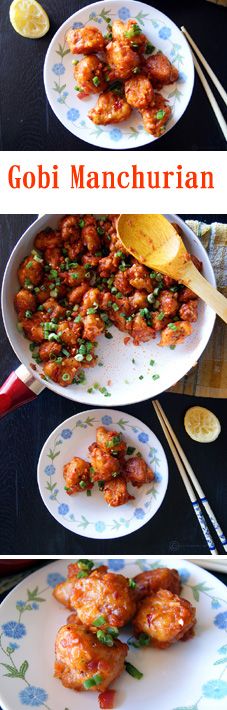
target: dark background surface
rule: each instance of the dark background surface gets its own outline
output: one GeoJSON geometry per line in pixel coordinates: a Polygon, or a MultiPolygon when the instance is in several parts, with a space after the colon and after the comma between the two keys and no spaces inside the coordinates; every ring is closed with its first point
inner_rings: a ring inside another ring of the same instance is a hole
{"type": "MultiPolygon", "coordinates": [[[[1,70],[0,77],[1,112],[0,121],[0,150],[95,150],[95,147],[78,139],[63,127],[50,108],[45,96],[43,81],[43,65],[46,52],[54,33],[66,19],[80,8],[88,4],[90,0],[43,0],[43,5],[49,15],[51,27],[46,37],[38,40],[28,40],[15,33],[10,24],[8,14],[11,0],[1,0],[0,15],[1,30],[0,41],[1,70]]],[[[155,7],[167,14],[179,27],[184,24],[223,85],[226,79],[226,31],[227,9],[204,0],[148,0],[147,4],[155,7]]],[[[139,150],[183,150],[225,150],[225,140],[200,82],[196,75],[194,89],[191,101],[184,115],[175,127],[160,141],[144,146],[139,150]]],[[[224,102],[213,88],[221,109],[224,113],[224,102]]]]}
{"type": "MultiPolygon", "coordinates": [[[[44,506],[39,493],[36,478],[37,461],[44,442],[55,427],[73,414],[88,408],[59,396],[46,389],[36,400],[3,418],[0,424],[0,438],[2,449],[0,462],[1,470],[0,554],[11,555],[20,554],[83,555],[116,554],[182,554],[200,555],[209,553],[206,543],[190,503],[150,401],[120,408],[145,422],[159,438],[167,454],[170,478],[167,494],[161,507],[153,519],[135,533],[112,541],[97,541],[75,535],[56,522],[44,506]]],[[[221,525],[226,530],[226,499],[227,495],[226,458],[226,405],[225,400],[203,399],[169,393],[158,396],[175,430],[221,525]],[[194,404],[201,404],[211,409],[221,421],[222,430],[218,439],[207,447],[192,441],[184,431],[183,420],[186,409],[194,404]]],[[[34,219],[36,215],[4,216],[0,217],[0,262],[3,269],[18,238],[34,219]]],[[[1,321],[0,339],[1,367],[1,383],[18,364],[7,338],[1,321]]],[[[226,221],[226,215],[195,216],[206,221],[226,221]]]]}

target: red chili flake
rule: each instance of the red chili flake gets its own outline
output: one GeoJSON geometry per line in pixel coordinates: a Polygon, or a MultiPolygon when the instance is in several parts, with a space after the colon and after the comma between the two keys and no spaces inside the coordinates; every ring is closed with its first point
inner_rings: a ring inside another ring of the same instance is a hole
{"type": "Polygon", "coordinates": [[[79,99],[83,99],[87,97],[89,94],[83,91],[80,91],[77,95],[77,96],[79,99]]]}
{"type": "Polygon", "coordinates": [[[113,707],[114,709],[114,698],[116,691],[114,690],[109,689],[99,694],[98,698],[99,700],[99,705],[101,710],[112,710],[113,707]]]}
{"type": "Polygon", "coordinates": [[[130,336],[128,336],[124,338],[124,344],[127,345],[128,344],[130,340],[130,336]]]}

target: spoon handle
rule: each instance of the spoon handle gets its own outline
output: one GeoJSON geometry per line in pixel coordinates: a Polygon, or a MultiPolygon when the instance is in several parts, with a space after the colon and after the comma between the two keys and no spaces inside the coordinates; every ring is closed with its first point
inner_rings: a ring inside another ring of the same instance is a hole
{"type": "Polygon", "coordinates": [[[180,280],[194,292],[221,317],[224,322],[227,323],[227,299],[214,287],[206,280],[196,268],[193,263],[188,261],[180,275],[180,280]]]}

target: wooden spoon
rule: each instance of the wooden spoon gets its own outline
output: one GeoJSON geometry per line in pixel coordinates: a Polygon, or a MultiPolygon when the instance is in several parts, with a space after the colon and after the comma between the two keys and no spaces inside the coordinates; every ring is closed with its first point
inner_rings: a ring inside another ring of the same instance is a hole
{"type": "Polygon", "coordinates": [[[124,246],[138,261],[155,270],[171,277],[188,287],[204,301],[227,323],[227,299],[220,293],[205,279],[194,265],[188,253],[180,236],[174,227],[163,215],[157,214],[151,214],[139,215],[119,215],[117,226],[118,235],[124,246]]]}

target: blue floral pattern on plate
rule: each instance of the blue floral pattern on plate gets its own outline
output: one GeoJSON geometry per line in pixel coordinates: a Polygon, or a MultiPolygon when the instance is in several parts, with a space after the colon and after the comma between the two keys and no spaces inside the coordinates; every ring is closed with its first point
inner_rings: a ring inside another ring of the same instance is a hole
{"type": "Polygon", "coordinates": [[[57,520],[74,532],[95,537],[104,538],[123,535],[136,529],[149,520],[159,507],[165,493],[167,482],[166,460],[161,446],[149,429],[140,422],[129,415],[122,417],[120,412],[109,410],[93,410],[89,412],[83,412],[62,425],[53,433],[51,443],[45,450],[45,455],[39,472],[44,500],[57,520]],[[102,501],[104,509],[102,517],[100,514],[101,508],[96,518],[96,506],[92,506],[92,493],[88,499],[85,491],[76,496],[68,496],[64,489],[63,468],[64,463],[74,455],[77,444],[82,438],[76,434],[86,429],[88,433],[84,441],[83,449],[81,453],[82,457],[86,458],[89,444],[95,439],[96,429],[100,424],[117,430],[125,437],[128,445],[132,446],[133,454],[142,454],[154,472],[154,480],[145,486],[139,492],[132,489],[133,500],[120,509],[111,509],[102,501]],[[69,441],[72,448],[70,457],[68,450],[69,441]],[[83,508],[81,511],[81,504],[83,500],[83,508]],[[160,455],[162,460],[160,465],[160,455]]]}
{"type": "MultiPolygon", "coordinates": [[[[90,97],[84,101],[80,101],[76,95],[74,87],[72,68],[72,59],[65,39],[66,31],[66,25],[58,31],[54,38],[49,49],[45,65],[45,82],[48,98],[54,111],[67,128],[84,140],[97,145],[114,149],[131,147],[135,147],[148,143],[156,139],[145,131],[138,112],[133,112],[128,120],[122,123],[120,128],[109,126],[94,126],[87,116],[88,109],[96,103],[96,97],[90,97]],[[73,108],[78,109],[78,115],[73,113],[73,108]]],[[[117,18],[125,22],[132,17],[146,34],[153,45],[167,54],[178,69],[181,75],[179,81],[161,91],[172,107],[172,117],[163,132],[167,131],[177,122],[187,106],[192,90],[194,75],[193,65],[186,41],[176,26],[163,13],[140,2],[127,2],[123,5],[116,0],[109,6],[103,2],[97,3],[95,9],[91,11],[86,7],[76,12],[72,21],[67,23],[67,29],[73,28],[77,29],[89,25],[99,26],[104,34],[110,30],[112,21],[117,18]]]]}

